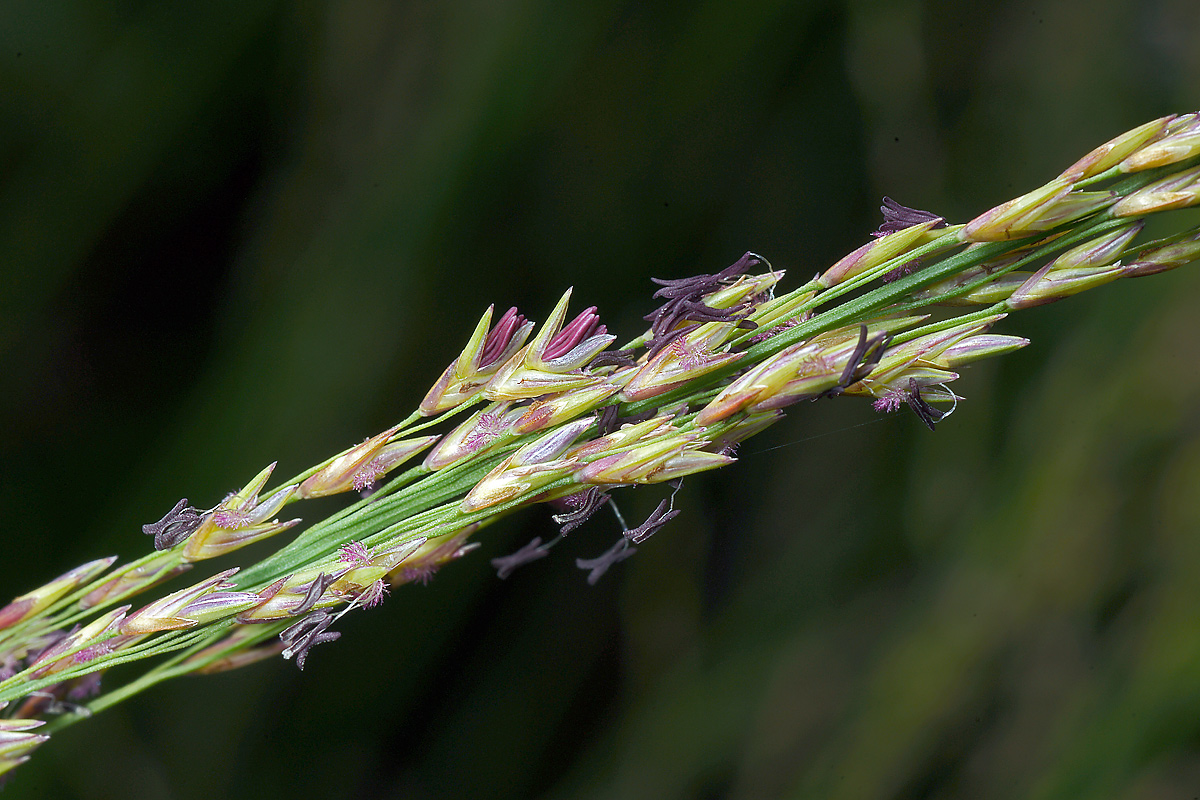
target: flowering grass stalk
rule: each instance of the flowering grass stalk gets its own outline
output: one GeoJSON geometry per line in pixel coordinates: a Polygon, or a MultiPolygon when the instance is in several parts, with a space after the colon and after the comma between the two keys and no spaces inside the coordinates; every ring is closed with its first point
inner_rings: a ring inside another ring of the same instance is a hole
{"type": "Polygon", "coordinates": [[[661,306],[645,317],[650,328],[619,348],[593,306],[568,321],[569,289],[540,328],[513,308],[494,321],[487,309],[464,347],[408,419],[269,489],[275,463],[211,508],[194,508],[186,498],[144,529],[155,550],[137,561],[114,568],[114,557],[88,562],[0,607],[0,777],[21,763],[52,733],[173,676],[229,670],[280,654],[303,668],[314,647],[337,640],[336,621],[349,611],[376,606],[399,584],[428,581],[440,567],[474,550],[478,532],[509,512],[540,502],[553,505],[560,536],[491,560],[501,578],[549,551],[611,500],[614,489],[666,483],[673,488],[646,520],[630,528],[597,557],[575,561],[593,584],[677,515],[673,502],[681,478],[733,463],[738,443],[770,426],[799,401],[842,396],[866,397],[881,414],[909,407],[931,430],[960,399],[950,388],[961,365],[1021,349],[1028,340],[990,330],[1011,312],[1051,302],[1121,278],[1154,274],[1185,265],[1200,255],[1200,228],[1177,216],[1174,234],[1140,243],[1146,218],[1200,203],[1200,113],[1150,121],[1094,150],[1047,184],[960,225],[884,198],[884,222],[872,240],[794,290],[778,291],[785,274],[751,252],[720,272],[657,282],[661,306]],[[257,563],[230,568],[164,594],[155,591],[199,564],[292,529],[302,521],[290,514],[312,498],[357,492],[359,498],[257,563]],[[150,660],[145,670],[114,687],[100,682],[110,666],[150,660]]]}

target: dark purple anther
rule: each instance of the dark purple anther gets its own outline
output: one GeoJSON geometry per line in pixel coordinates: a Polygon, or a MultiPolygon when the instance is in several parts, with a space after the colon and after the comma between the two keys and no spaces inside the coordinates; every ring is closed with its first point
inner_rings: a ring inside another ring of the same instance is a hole
{"type": "Polygon", "coordinates": [[[712,322],[737,322],[737,326],[744,329],[751,330],[758,327],[756,323],[740,318],[752,312],[754,306],[748,302],[729,309],[718,309],[707,306],[702,301],[680,298],[669,301],[658,309],[642,318],[652,323],[652,334],[657,339],[663,337],[679,322],[707,323],[712,322]]]}
{"type": "Polygon", "coordinates": [[[747,341],[750,346],[762,342],[783,331],[796,326],[807,320],[811,316],[806,312],[798,317],[789,319],[766,330],[760,332],[756,334],[747,341]]]}
{"type": "Polygon", "coordinates": [[[745,274],[749,270],[767,261],[753,252],[746,252],[738,261],[715,274],[704,274],[682,279],[650,279],[655,283],[663,287],[655,292],[653,296],[674,299],[681,298],[696,299],[720,287],[723,281],[745,274]]]}
{"type": "Polygon", "coordinates": [[[681,512],[676,509],[669,509],[669,501],[664,499],[642,525],[624,532],[624,537],[635,544],[641,544],[660,529],[668,522],[681,512]]]}
{"type": "Polygon", "coordinates": [[[572,510],[565,513],[552,515],[554,522],[560,525],[560,534],[565,536],[582,525],[602,506],[609,500],[609,495],[602,492],[596,487],[592,487],[584,491],[562,498],[562,502],[572,510]]]}
{"type": "Polygon", "coordinates": [[[916,258],[902,264],[882,275],[879,279],[884,283],[890,283],[907,276],[918,270],[922,265],[922,259],[916,258]]]}
{"type": "MultiPolygon", "coordinates": [[[[652,338],[647,342],[651,358],[682,333],[673,329],[681,322],[703,323],[712,322],[737,322],[738,328],[753,329],[758,326],[749,320],[739,319],[752,312],[754,305],[751,301],[730,309],[715,309],[703,303],[704,296],[720,288],[724,282],[743,274],[748,270],[766,262],[759,256],[748,251],[741,259],[718,273],[701,275],[683,279],[673,280],[651,278],[662,287],[653,296],[667,298],[667,303],[643,318],[651,323],[652,338]]],[[[686,332],[695,329],[696,324],[682,330],[686,332]]]]}
{"type": "Polygon", "coordinates": [[[940,224],[933,226],[935,228],[947,227],[943,217],[928,212],[915,209],[904,206],[885,196],[880,209],[884,217],[884,223],[872,235],[876,237],[884,236],[913,226],[935,220],[940,220],[940,224]]]}
{"type": "Polygon", "coordinates": [[[632,546],[626,538],[622,537],[608,550],[599,557],[592,559],[576,559],[576,566],[581,569],[589,570],[587,581],[589,585],[595,585],[609,567],[632,556],[638,549],[632,546]]]}
{"type": "Polygon", "coordinates": [[[603,436],[613,433],[625,424],[635,424],[652,418],[657,412],[657,407],[646,410],[640,413],[623,417],[619,417],[619,404],[613,404],[600,409],[597,416],[598,433],[603,436]]]}
{"type": "Polygon", "coordinates": [[[285,643],[286,647],[282,654],[286,658],[296,657],[297,668],[303,670],[309,650],[317,645],[334,641],[342,635],[338,632],[327,632],[327,628],[335,619],[325,611],[318,611],[313,613],[281,632],[279,638],[285,643]]]}
{"type": "Polygon", "coordinates": [[[868,338],[866,325],[861,325],[858,342],[840,377],[838,385],[825,394],[836,395],[854,383],[868,376],[881,359],[891,338],[890,334],[882,332],[873,337],[868,338]]]}
{"type": "Polygon", "coordinates": [[[687,300],[671,300],[653,312],[642,317],[651,323],[651,331],[654,339],[659,340],[663,337],[669,335],[676,324],[684,319],[685,313],[684,304],[687,300]]]}
{"type": "Polygon", "coordinates": [[[619,404],[613,404],[600,409],[597,415],[597,427],[599,435],[604,436],[616,431],[619,426],[619,404]]]}
{"type": "Polygon", "coordinates": [[[685,301],[681,303],[683,311],[681,318],[688,321],[705,323],[710,322],[737,322],[737,327],[752,330],[758,327],[757,323],[738,317],[752,312],[752,305],[748,302],[729,309],[714,309],[698,301],[685,301]]]}
{"type": "Polygon", "coordinates": [[[685,336],[699,328],[699,324],[689,325],[666,334],[647,343],[648,349],[648,358],[653,358],[660,352],[673,344],[681,338],[685,336]]]}
{"type": "Polygon", "coordinates": [[[908,390],[905,399],[914,412],[931,431],[935,431],[935,424],[943,416],[942,412],[934,408],[921,397],[921,387],[915,378],[909,380],[908,390]]]}
{"type": "Polygon", "coordinates": [[[288,613],[293,616],[297,616],[309,612],[326,590],[336,580],[335,576],[319,573],[317,577],[310,583],[304,597],[299,605],[288,613]]]}
{"type": "Polygon", "coordinates": [[[492,566],[497,569],[499,579],[506,579],[516,568],[549,555],[548,547],[543,547],[541,537],[536,537],[526,545],[517,551],[509,555],[491,559],[492,566]]]}
{"type": "Polygon", "coordinates": [[[866,325],[860,325],[859,338],[855,349],[852,353],[840,378],[838,385],[844,388],[850,385],[853,381],[854,374],[859,364],[867,350],[867,340],[868,330],[866,325]]]}
{"type": "Polygon", "coordinates": [[[599,323],[598,309],[594,306],[586,309],[560,331],[547,345],[542,357],[546,362],[562,356],[566,354],[583,341],[594,336],[606,334],[607,329],[599,323]]]}
{"type": "Polygon", "coordinates": [[[161,551],[176,546],[190,536],[201,524],[203,516],[198,509],[188,506],[187,498],[182,498],[160,521],[142,526],[143,533],[154,537],[154,548],[161,551]]]}
{"type": "Polygon", "coordinates": [[[635,366],[636,362],[633,357],[635,351],[632,349],[622,350],[606,351],[599,354],[586,365],[590,368],[598,368],[608,366],[626,367],[635,366]]]}
{"type": "Polygon", "coordinates": [[[503,315],[486,337],[480,356],[479,369],[483,369],[491,365],[504,353],[511,341],[514,334],[526,321],[525,317],[519,314],[516,307],[512,307],[503,315]]]}

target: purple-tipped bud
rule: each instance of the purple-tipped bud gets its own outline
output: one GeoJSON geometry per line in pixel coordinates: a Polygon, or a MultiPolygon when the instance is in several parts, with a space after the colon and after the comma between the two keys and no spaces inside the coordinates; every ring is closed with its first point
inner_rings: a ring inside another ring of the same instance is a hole
{"type": "Polygon", "coordinates": [[[66,635],[44,650],[27,667],[35,671],[31,674],[41,677],[67,668],[91,659],[95,655],[84,654],[83,658],[76,658],[84,649],[101,645],[118,631],[129,606],[123,606],[105,613],[85,626],[66,635]]]}
{"type": "Polygon", "coordinates": [[[519,449],[483,477],[462,501],[462,508],[469,512],[503,503],[568,475],[579,462],[574,458],[556,460],[582,432],[594,425],[590,417],[565,424],[519,449]]]}
{"type": "Polygon", "coordinates": [[[10,627],[35,616],[69,593],[88,583],[111,566],[118,558],[114,556],[89,562],[65,573],[41,587],[16,598],[6,606],[0,609],[0,630],[10,627]]]}
{"type": "Polygon", "coordinates": [[[436,441],[437,436],[428,436],[388,443],[389,439],[400,429],[396,426],[368,439],[326,462],[323,467],[300,484],[298,496],[302,498],[322,497],[351,490],[362,490],[372,485],[390,470],[403,463],[436,441]]]}
{"type": "Polygon", "coordinates": [[[1041,233],[1092,214],[1116,202],[1119,196],[1110,191],[1094,192],[1071,191],[1071,185],[1060,177],[1041,188],[987,212],[966,225],[960,235],[964,240],[978,242],[1011,240],[1041,233]]]}
{"type": "Polygon", "coordinates": [[[288,530],[301,522],[300,517],[285,521],[273,520],[269,522],[233,528],[225,528],[215,527],[207,531],[204,536],[191,538],[180,555],[187,561],[198,561],[220,556],[288,530]]]}
{"type": "Polygon", "coordinates": [[[657,396],[742,358],[745,353],[713,352],[726,341],[736,328],[731,323],[710,323],[677,337],[667,346],[660,350],[629,378],[621,392],[621,398],[626,401],[637,401],[657,396]]]}
{"type": "Polygon", "coordinates": [[[940,301],[942,305],[952,306],[991,305],[1006,300],[1019,287],[1025,282],[1032,273],[1025,271],[1012,271],[996,277],[984,284],[957,296],[940,301]]]}
{"type": "Polygon", "coordinates": [[[747,415],[733,424],[718,436],[714,440],[706,449],[724,456],[733,456],[741,442],[761,432],[783,418],[784,412],[777,410],[764,412],[747,415]]]}
{"type": "Polygon", "coordinates": [[[537,400],[525,410],[513,425],[513,432],[520,434],[533,433],[574,418],[597,408],[620,390],[620,386],[609,383],[602,383],[595,386],[569,391],[537,400]]]}
{"type": "Polygon", "coordinates": [[[40,720],[0,720],[0,785],[6,779],[4,775],[29,759],[33,750],[49,739],[48,735],[29,733],[28,729],[45,724],[40,720]]]}
{"type": "Polygon", "coordinates": [[[978,334],[962,340],[949,347],[937,357],[935,363],[948,369],[954,369],[964,364],[985,358],[1007,354],[1027,346],[1031,341],[1023,337],[995,334],[978,334]]]}
{"type": "Polygon", "coordinates": [[[460,356],[448,366],[420,404],[419,412],[426,416],[456,408],[477,398],[485,383],[507,362],[517,353],[533,329],[533,323],[518,314],[516,308],[510,308],[489,334],[489,327],[494,307],[489,306],[460,356]]]}
{"type": "Polygon", "coordinates": [[[1052,264],[1047,265],[1030,276],[1023,285],[1016,290],[1005,303],[1008,307],[1015,310],[1044,305],[1074,294],[1099,286],[1121,277],[1124,267],[1118,262],[1107,266],[1090,268],[1051,270],[1052,264]]]}
{"type": "Polygon", "coordinates": [[[443,535],[422,541],[420,545],[391,570],[386,577],[387,582],[394,587],[404,583],[417,582],[425,585],[442,566],[452,560],[460,558],[478,547],[478,543],[469,542],[469,537],[479,528],[478,524],[473,524],[450,535],[443,535]]]}
{"type": "Polygon", "coordinates": [[[510,461],[513,466],[523,466],[547,462],[560,456],[583,432],[594,424],[592,418],[583,418],[567,423],[551,431],[519,449],[511,456],[510,461]]]}
{"type": "Polygon", "coordinates": [[[1192,125],[1178,132],[1147,145],[1124,160],[1120,165],[1121,171],[1128,173],[1175,164],[1192,158],[1200,153],[1200,130],[1192,125]]]}
{"type": "Polygon", "coordinates": [[[1135,255],[1132,262],[1126,264],[1122,277],[1138,277],[1155,274],[1182,267],[1200,258],[1200,231],[1169,244],[1145,249],[1135,255]]]}
{"type": "Polygon", "coordinates": [[[293,484],[278,490],[266,499],[260,501],[258,495],[275,467],[273,462],[240,491],[227,497],[222,503],[203,519],[202,523],[187,540],[181,555],[187,561],[195,561],[219,556],[274,535],[299,523],[299,519],[282,522],[272,518],[278,511],[297,496],[299,486],[293,484]]]}
{"type": "Polygon", "coordinates": [[[1093,150],[1062,173],[1059,177],[1071,181],[1080,181],[1101,173],[1119,164],[1147,144],[1162,135],[1170,123],[1176,118],[1172,115],[1152,121],[1126,132],[1093,150]]]}
{"type": "MultiPolygon", "coordinates": [[[[45,724],[45,720],[21,719],[4,719],[0,718],[0,732],[6,732],[21,731],[33,729],[40,727],[45,724]]],[[[6,704],[0,702],[0,709],[3,709],[6,704]]]]}
{"type": "Polygon", "coordinates": [[[706,423],[727,417],[731,410],[768,411],[783,408],[802,399],[813,398],[830,391],[839,392],[868,376],[875,370],[891,333],[909,325],[917,318],[907,317],[873,323],[869,326],[851,326],[822,333],[808,342],[787,348],[770,361],[770,373],[756,374],[752,370],[753,382],[735,382],[697,417],[706,423]]]}
{"type": "Polygon", "coordinates": [[[661,482],[658,478],[650,477],[668,462],[684,453],[689,446],[695,446],[700,434],[693,432],[671,434],[635,444],[622,452],[600,457],[575,471],[575,478],[579,483],[595,485],[608,485],[661,482]]]}
{"type": "Polygon", "coordinates": [[[1084,268],[1105,266],[1114,262],[1119,258],[1130,241],[1139,234],[1144,226],[1144,222],[1137,221],[1113,231],[1109,232],[1064,252],[1052,262],[1051,271],[1070,268],[1084,268]]]}
{"type": "Polygon", "coordinates": [[[880,237],[862,246],[840,260],[819,276],[818,283],[827,288],[835,286],[891,261],[906,252],[923,243],[926,234],[935,227],[944,226],[944,222],[939,218],[934,218],[880,237]]]}
{"type": "Polygon", "coordinates": [[[477,412],[444,437],[428,452],[423,463],[426,468],[434,471],[445,468],[466,458],[488,452],[507,440],[513,425],[526,409],[509,409],[510,403],[495,403],[487,408],[477,412]]]}
{"type": "Polygon", "coordinates": [[[695,449],[686,449],[666,459],[666,460],[656,468],[637,481],[646,484],[667,482],[704,471],[720,468],[736,462],[736,458],[726,453],[718,453],[695,449]]]}
{"type": "Polygon", "coordinates": [[[1087,192],[1073,191],[1038,218],[1027,223],[1026,229],[1033,232],[1044,232],[1066,223],[1076,221],[1112,205],[1120,198],[1116,193],[1109,191],[1087,192]]]}
{"type": "Polygon", "coordinates": [[[967,224],[960,233],[962,240],[976,242],[1005,241],[1030,235],[1039,231],[1030,229],[1029,225],[1044,215],[1054,206],[1062,201],[1071,191],[1073,182],[1064,178],[1058,178],[1049,183],[1015,199],[1006,202],[980,215],[967,224]]]}
{"type": "Polygon", "coordinates": [[[302,483],[297,493],[299,497],[304,499],[324,496],[344,492],[353,488],[355,477],[399,429],[398,425],[363,441],[326,461],[324,465],[302,483]]]}
{"type": "Polygon", "coordinates": [[[509,459],[501,463],[476,484],[461,502],[461,508],[468,513],[498,505],[545,486],[569,475],[579,463],[574,459],[562,459],[523,466],[514,466],[509,459]]]}
{"type": "Polygon", "coordinates": [[[791,346],[766,359],[736,379],[696,415],[695,424],[701,427],[707,427],[723,420],[780,390],[796,373],[805,359],[817,356],[821,346],[806,341],[791,346]]]}
{"type": "Polygon", "coordinates": [[[1193,186],[1181,191],[1168,191],[1152,193],[1140,193],[1127,199],[1121,203],[1119,208],[1114,206],[1113,214],[1117,217],[1142,216],[1147,214],[1184,208],[1196,205],[1200,200],[1200,186],[1193,186]]]}
{"type": "Polygon", "coordinates": [[[1112,209],[1113,215],[1118,217],[1137,216],[1195,205],[1200,197],[1200,167],[1196,167],[1149,184],[1119,201],[1112,209]]]}
{"type": "Polygon", "coordinates": [[[202,623],[237,614],[259,602],[260,598],[255,594],[225,591],[234,586],[226,581],[237,572],[239,568],[231,568],[195,585],[171,594],[140,609],[125,619],[120,626],[121,634],[146,634],[164,631],[190,628],[202,623]]]}
{"type": "Polygon", "coordinates": [[[128,565],[118,570],[99,586],[88,593],[79,602],[79,606],[84,609],[111,603],[154,587],[191,569],[192,565],[179,563],[177,556],[171,553],[161,553],[150,560],[128,565]]]}
{"type": "Polygon", "coordinates": [[[568,451],[565,457],[585,460],[598,456],[613,454],[636,442],[650,441],[662,436],[678,432],[670,423],[672,415],[664,414],[649,419],[626,425],[611,433],[584,443],[568,451]]]}

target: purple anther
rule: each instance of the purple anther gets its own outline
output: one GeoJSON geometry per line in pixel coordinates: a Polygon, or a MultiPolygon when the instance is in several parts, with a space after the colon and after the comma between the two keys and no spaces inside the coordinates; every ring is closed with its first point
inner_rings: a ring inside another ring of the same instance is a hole
{"type": "Polygon", "coordinates": [[[596,306],[592,306],[586,309],[567,325],[548,343],[542,356],[543,360],[548,361],[558,358],[566,354],[583,341],[594,336],[606,334],[607,330],[605,326],[600,324],[596,306]]]}
{"type": "Polygon", "coordinates": [[[567,513],[552,515],[554,522],[560,525],[560,534],[565,536],[582,525],[601,507],[609,500],[609,496],[596,487],[592,487],[584,491],[576,493],[563,498],[561,502],[570,509],[567,513]]]}
{"type": "Polygon", "coordinates": [[[504,314],[489,333],[482,348],[478,368],[483,369],[493,364],[507,349],[514,335],[526,321],[525,317],[518,313],[517,307],[512,307],[504,314]]]}
{"type": "Polygon", "coordinates": [[[681,512],[677,509],[669,509],[669,500],[663,500],[642,525],[624,532],[624,537],[635,544],[641,544],[660,529],[668,522],[681,512]]]}
{"type": "Polygon", "coordinates": [[[934,228],[947,227],[943,217],[928,212],[910,208],[902,205],[890,198],[885,196],[880,207],[885,221],[872,235],[876,237],[880,237],[920,224],[935,220],[941,221],[934,228]]]}
{"type": "Polygon", "coordinates": [[[165,550],[174,547],[189,537],[201,524],[203,516],[200,510],[189,506],[186,498],[182,498],[160,521],[142,526],[144,534],[153,536],[155,550],[165,550]]]}
{"type": "Polygon", "coordinates": [[[497,574],[500,579],[506,579],[514,570],[523,565],[542,558],[549,554],[549,549],[543,546],[541,537],[536,537],[526,545],[517,551],[509,555],[491,559],[491,564],[497,570],[497,574]]]}
{"type": "Polygon", "coordinates": [[[576,566],[581,569],[589,570],[587,581],[589,585],[595,585],[611,566],[630,557],[637,551],[636,547],[631,546],[626,538],[622,537],[608,550],[598,557],[591,559],[576,559],[576,566]]]}

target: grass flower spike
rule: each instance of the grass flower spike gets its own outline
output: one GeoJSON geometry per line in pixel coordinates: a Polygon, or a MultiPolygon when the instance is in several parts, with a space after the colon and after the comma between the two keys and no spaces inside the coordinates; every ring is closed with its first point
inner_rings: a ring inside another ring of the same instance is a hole
{"type": "Polygon", "coordinates": [[[0,776],[20,765],[55,732],[172,677],[232,670],[279,655],[303,668],[343,635],[337,625],[344,615],[403,600],[403,585],[428,582],[445,566],[471,553],[494,521],[528,507],[546,507],[559,533],[490,560],[500,577],[554,555],[559,543],[603,528],[599,510],[611,506],[620,528],[575,560],[577,580],[592,584],[668,534],[658,533],[682,511],[674,505],[681,479],[734,464],[739,443],[816,401],[857,402],[887,414],[907,407],[932,431],[962,400],[951,387],[963,365],[1020,351],[1030,340],[1007,332],[1024,310],[1118,281],[1173,270],[1200,257],[1200,227],[1173,212],[1200,202],[1200,115],[1156,119],[1100,146],[1042,186],[961,224],[883,198],[883,223],[863,245],[809,281],[787,289],[785,273],[751,251],[713,274],[653,279],[658,307],[644,316],[650,327],[619,348],[593,305],[568,321],[569,289],[538,328],[512,307],[493,324],[493,306],[484,311],[463,349],[403,420],[269,489],[275,463],[208,509],[184,499],[142,530],[154,547],[139,559],[117,566],[115,557],[91,561],[0,606],[0,776]],[[626,525],[617,502],[636,490],[657,506],[639,526],[626,525]],[[289,539],[271,552],[245,546],[278,540],[289,539]],[[303,503],[307,525],[285,513],[303,503]],[[1163,238],[1138,242],[1149,229],[1163,238]],[[187,585],[171,584],[194,571],[187,585]]]}

